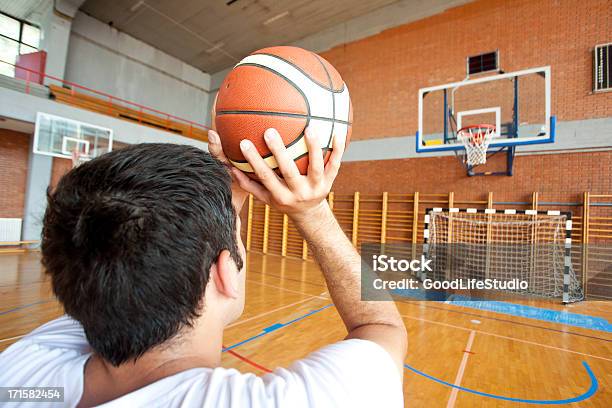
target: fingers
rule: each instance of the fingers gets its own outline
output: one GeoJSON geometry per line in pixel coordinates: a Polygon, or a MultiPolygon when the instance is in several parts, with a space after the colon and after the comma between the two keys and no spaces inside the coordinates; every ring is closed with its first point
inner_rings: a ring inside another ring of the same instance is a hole
{"type": "Polygon", "coordinates": [[[293,159],[289,155],[280,134],[274,129],[267,129],[264,134],[264,139],[267,145],[274,156],[285,181],[290,187],[295,187],[295,181],[300,175],[299,171],[293,159]]]}
{"type": "Polygon", "coordinates": [[[261,183],[275,196],[279,196],[287,192],[287,188],[283,184],[275,173],[267,164],[258,152],[252,142],[247,139],[245,139],[240,142],[240,147],[243,154],[261,183]]]}
{"type": "Polygon", "coordinates": [[[306,128],[305,133],[306,141],[308,149],[309,160],[308,173],[308,177],[312,180],[318,180],[322,176],[324,169],[323,155],[322,150],[319,144],[317,135],[313,132],[311,128],[306,128]]]}
{"type": "Polygon", "coordinates": [[[223,152],[222,147],[218,133],[213,130],[208,130],[208,149],[210,154],[219,160],[225,163],[228,163],[228,160],[223,152]]]}
{"type": "Polygon", "coordinates": [[[334,135],[332,145],[333,150],[331,154],[330,158],[325,168],[325,178],[331,186],[331,184],[337,175],[340,167],[341,161],[345,146],[346,141],[345,137],[339,137],[338,135],[334,135]]]}
{"type": "Polygon", "coordinates": [[[259,200],[269,204],[270,202],[270,194],[262,185],[251,179],[241,171],[236,168],[232,168],[231,171],[234,178],[238,184],[243,190],[248,192],[254,195],[259,200]]]}

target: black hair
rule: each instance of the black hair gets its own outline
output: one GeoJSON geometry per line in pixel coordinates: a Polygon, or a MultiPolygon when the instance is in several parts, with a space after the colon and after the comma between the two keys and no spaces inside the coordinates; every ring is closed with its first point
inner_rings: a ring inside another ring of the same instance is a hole
{"type": "Polygon", "coordinates": [[[168,341],[192,324],[202,311],[202,302],[211,266],[222,250],[228,249],[237,267],[242,269],[242,260],[237,246],[236,215],[231,203],[231,179],[226,167],[206,152],[191,146],[157,143],[135,145],[108,153],[72,169],[59,182],[56,188],[47,192],[48,206],[45,212],[41,247],[43,264],[51,278],[53,290],[68,315],[81,323],[91,347],[104,359],[116,366],[139,357],[151,349],[168,341]]]}

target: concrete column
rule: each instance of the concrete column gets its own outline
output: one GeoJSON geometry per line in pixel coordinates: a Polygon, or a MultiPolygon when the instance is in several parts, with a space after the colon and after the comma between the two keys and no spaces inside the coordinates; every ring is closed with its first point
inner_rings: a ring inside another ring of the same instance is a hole
{"type": "Polygon", "coordinates": [[[50,183],[53,161],[52,157],[33,153],[33,142],[34,138],[32,135],[30,145],[30,152],[28,162],[28,170],[27,174],[25,199],[24,218],[22,226],[22,240],[41,240],[43,214],[46,208],[46,192],[50,183]]]}
{"type": "MultiPolygon", "coordinates": [[[[36,20],[40,21],[41,35],[40,49],[47,52],[46,69],[47,74],[64,79],[69,43],[72,20],[71,16],[63,14],[55,9],[54,1],[45,1],[37,11],[36,20]]],[[[54,81],[47,81],[44,83],[54,83],[54,81]]]]}

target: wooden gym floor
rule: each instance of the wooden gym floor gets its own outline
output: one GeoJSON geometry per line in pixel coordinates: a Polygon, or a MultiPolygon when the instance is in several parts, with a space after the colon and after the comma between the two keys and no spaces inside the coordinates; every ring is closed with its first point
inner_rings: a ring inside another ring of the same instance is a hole
{"type": "MultiPolygon", "coordinates": [[[[575,406],[612,407],[612,333],[539,320],[433,302],[401,301],[398,306],[408,329],[409,345],[404,382],[406,404],[415,407],[512,407],[546,403],[568,404],[575,401],[575,406]]],[[[250,252],[247,262],[247,299],[244,315],[227,329],[225,339],[226,350],[222,362],[224,366],[260,375],[279,366],[284,366],[326,344],[342,339],[346,332],[331,302],[318,267],[315,263],[250,252]]],[[[43,273],[38,252],[0,255],[0,351],[39,325],[61,315],[62,309],[53,297],[48,280],[43,273]]],[[[601,317],[610,321],[612,314],[612,305],[604,302],[583,302],[569,306],[568,312],[601,317]]]]}

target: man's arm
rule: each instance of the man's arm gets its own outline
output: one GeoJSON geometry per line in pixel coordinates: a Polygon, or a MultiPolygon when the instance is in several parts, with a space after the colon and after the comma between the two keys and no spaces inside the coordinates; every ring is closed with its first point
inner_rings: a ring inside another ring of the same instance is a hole
{"type": "Polygon", "coordinates": [[[403,362],[406,354],[407,340],[405,327],[394,303],[382,301],[376,302],[361,301],[360,277],[361,260],[357,252],[336,221],[325,199],[330,190],[339,168],[344,147],[344,140],[334,136],[333,151],[327,165],[323,166],[323,157],[321,149],[317,143],[317,136],[312,134],[307,129],[306,136],[309,152],[309,166],[307,175],[301,175],[292,159],[288,154],[278,132],[269,128],[263,137],[273,154],[283,175],[282,180],[269,168],[250,141],[242,140],[241,147],[243,154],[254,170],[261,183],[255,182],[236,168],[232,169],[233,174],[242,189],[253,194],[259,199],[287,214],[292,220],[309,244],[326,280],[333,301],[348,331],[348,338],[355,338],[373,341],[381,346],[390,354],[397,366],[401,377],[403,373],[403,362]]]}
{"type": "Polygon", "coordinates": [[[395,304],[390,297],[388,301],[361,301],[361,258],[340,227],[327,203],[323,202],[310,219],[298,220],[292,219],[308,243],[311,250],[324,275],[331,297],[348,331],[347,338],[356,338],[370,340],[382,346],[392,357],[402,376],[404,370],[403,365],[406,354],[407,342],[406,330],[395,304]]]}

